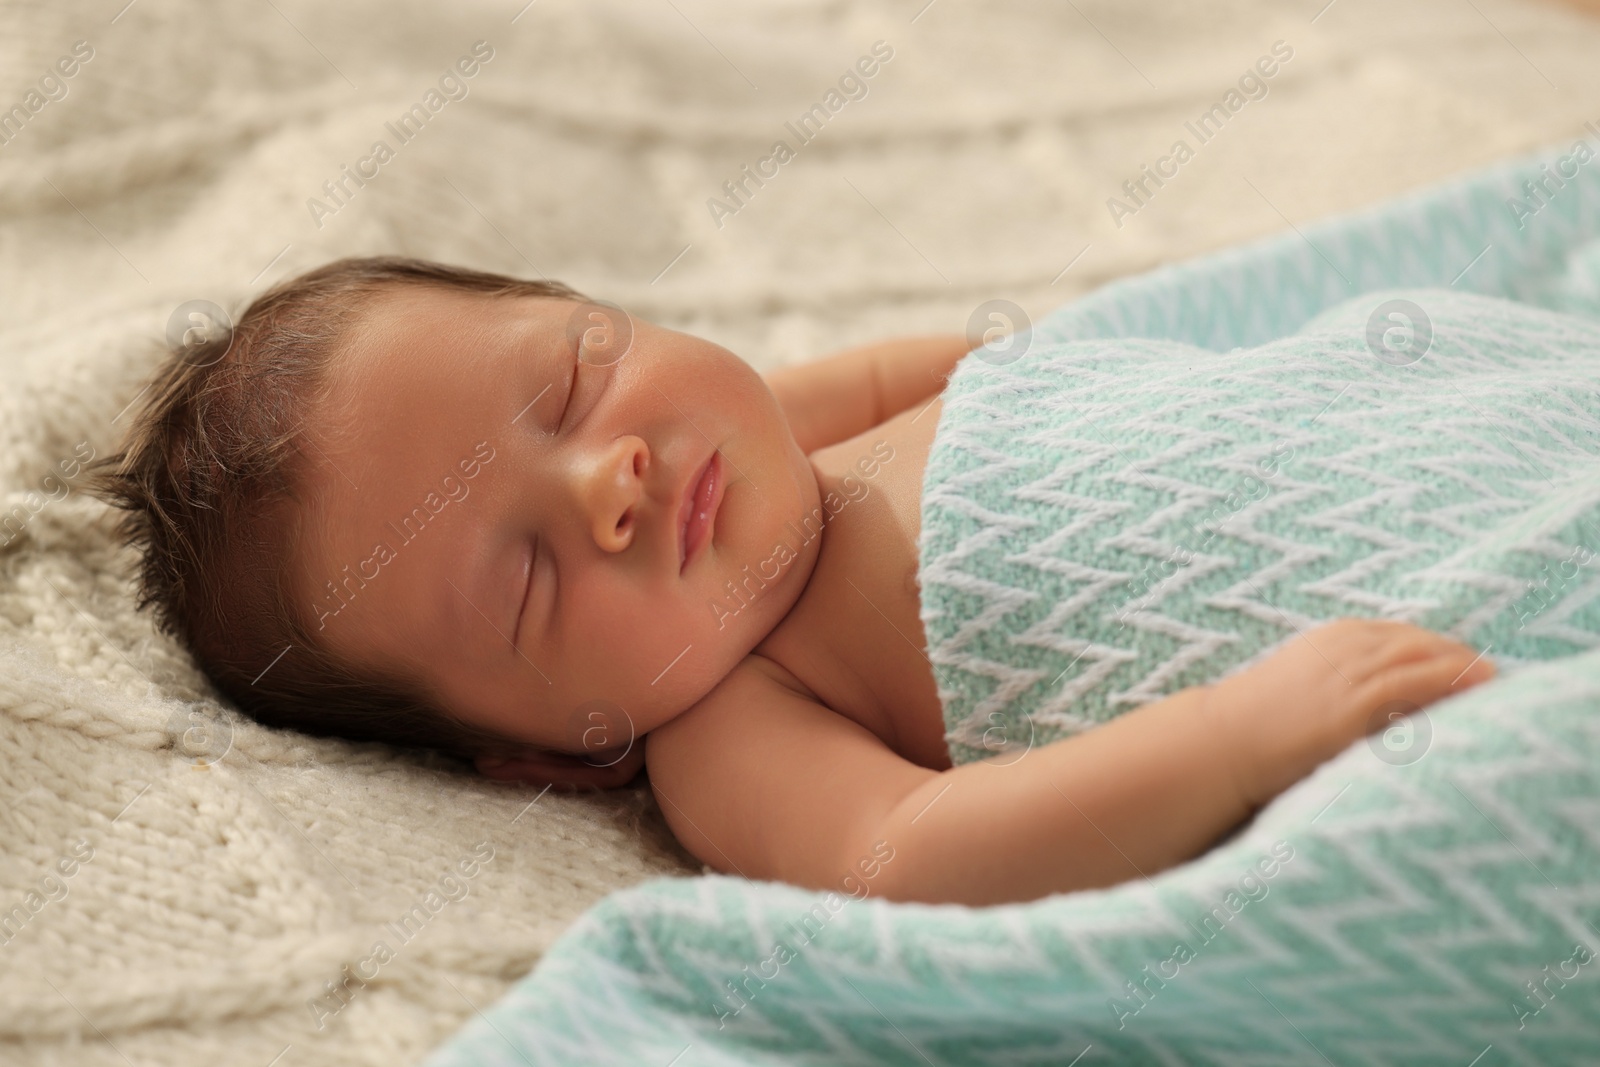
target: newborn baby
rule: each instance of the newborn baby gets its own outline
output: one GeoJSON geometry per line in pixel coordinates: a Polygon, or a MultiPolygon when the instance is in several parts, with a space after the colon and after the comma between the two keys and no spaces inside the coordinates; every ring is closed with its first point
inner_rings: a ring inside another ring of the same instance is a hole
{"type": "Polygon", "coordinates": [[[466,756],[491,778],[562,788],[623,786],[644,767],[669,826],[687,850],[717,871],[823,889],[865,871],[886,899],[985,905],[1122,882],[1194,858],[1284,789],[1373,729],[1373,712],[1398,700],[1422,707],[1494,674],[1474,649],[1404,622],[1343,619],[1309,631],[1250,669],[1146,703],[1096,728],[1004,760],[952,765],[919,613],[917,556],[923,471],[940,417],[942,385],[970,345],[964,337],[914,338],[867,346],[763,376],[727,349],[588,300],[566,288],[397,258],[343,260],[289,281],[256,301],[228,336],[182,352],[164,367],[122,452],[99,464],[99,492],[126,511],[120,532],[143,552],[141,595],[229,698],[260,721],[314,732],[425,745],[466,756]]]}

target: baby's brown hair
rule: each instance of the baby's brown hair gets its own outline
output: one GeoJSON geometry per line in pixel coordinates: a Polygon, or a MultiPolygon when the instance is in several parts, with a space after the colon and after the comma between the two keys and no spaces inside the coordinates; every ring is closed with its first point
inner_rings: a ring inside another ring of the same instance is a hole
{"type": "Polygon", "coordinates": [[[319,643],[307,609],[289,593],[288,565],[299,524],[296,486],[307,458],[306,412],[320,395],[341,341],[375,294],[402,286],[433,287],[499,296],[584,297],[560,282],[527,280],[405,257],[344,258],[280,283],[251,303],[228,334],[173,350],[152,379],[120,449],[89,466],[88,490],[122,512],[115,525],[118,539],[139,551],[138,608],[153,607],[159,630],[179,638],[220,692],[258,722],[317,734],[424,747],[463,757],[507,748],[506,740],[457,720],[408,677],[351,669],[319,643]]]}

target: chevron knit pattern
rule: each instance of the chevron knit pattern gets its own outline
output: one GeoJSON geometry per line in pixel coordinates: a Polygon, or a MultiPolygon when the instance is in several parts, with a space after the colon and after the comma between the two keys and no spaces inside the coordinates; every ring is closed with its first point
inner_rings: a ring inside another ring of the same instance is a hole
{"type": "Polygon", "coordinates": [[[1111,285],[1040,323],[1023,358],[999,367],[970,354],[954,378],[925,481],[924,613],[955,752],[969,758],[1076,730],[1262,655],[1298,628],[1345,613],[1410,618],[1488,647],[1504,674],[1350,748],[1282,795],[1237,834],[1192,863],[1116,887],[991,908],[897,904],[720,877],[656,881],[606,898],[560,940],[526,981],[428,1061],[430,1067],[581,1062],[731,1064],[1585,1064],[1600,1056],[1600,621],[1585,546],[1595,548],[1600,323],[1574,313],[1594,309],[1600,182],[1575,184],[1523,232],[1504,204],[1542,159],[1530,156],[1325,224],[1111,285]],[[1367,322],[1389,300],[1411,300],[1411,318],[1367,322]]]}
{"type": "Polygon", "coordinates": [[[1380,290],[1346,301],[1280,342],[1224,354],[1163,340],[1035,341],[1023,357],[1000,365],[970,353],[952,378],[923,484],[922,617],[945,708],[948,744],[956,763],[1069,736],[1133,707],[1253,662],[1316,623],[1344,614],[1404,619],[1474,644],[1505,667],[1600,648],[1600,612],[1591,562],[1600,552],[1600,320],[1444,289],[1380,290]],[[1368,322],[1383,307],[1410,308],[1414,335],[1411,352],[1368,347],[1368,322]]]}

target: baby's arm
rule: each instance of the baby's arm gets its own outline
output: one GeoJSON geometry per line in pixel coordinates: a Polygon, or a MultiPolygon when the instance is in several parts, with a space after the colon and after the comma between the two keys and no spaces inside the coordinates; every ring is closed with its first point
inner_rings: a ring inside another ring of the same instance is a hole
{"type": "Polygon", "coordinates": [[[789,420],[793,434],[805,453],[854,437],[909,407],[940,392],[956,363],[971,349],[967,339],[959,334],[902,338],[855,347],[816,361],[780,368],[763,376],[789,420]]]}
{"type": "Polygon", "coordinates": [[[1486,679],[1492,666],[1464,674],[1473,652],[1450,640],[1402,623],[1341,619],[1295,641],[1258,666],[1210,686],[1194,687],[1134,710],[1081,735],[1035,749],[1013,763],[968,763],[940,773],[905,761],[854,722],[813,701],[781,668],[753,655],[698,706],[646,736],[650,780],[670,827],[688,850],[720,872],[840,891],[847,875],[860,884],[870,864],[869,890],[889,899],[988,905],[1119,883],[1194,858],[1278,792],[1385,721],[1373,716],[1392,700],[1421,706],[1486,679]]]}

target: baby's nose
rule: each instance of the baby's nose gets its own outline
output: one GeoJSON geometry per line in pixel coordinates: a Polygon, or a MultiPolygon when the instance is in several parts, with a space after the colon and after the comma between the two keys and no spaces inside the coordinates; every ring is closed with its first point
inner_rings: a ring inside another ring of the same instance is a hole
{"type": "Polygon", "coordinates": [[[649,466],[650,452],[647,444],[641,437],[625,435],[612,442],[592,471],[587,486],[587,508],[591,531],[597,545],[607,552],[619,552],[628,547],[634,537],[643,490],[643,478],[649,466]]]}

